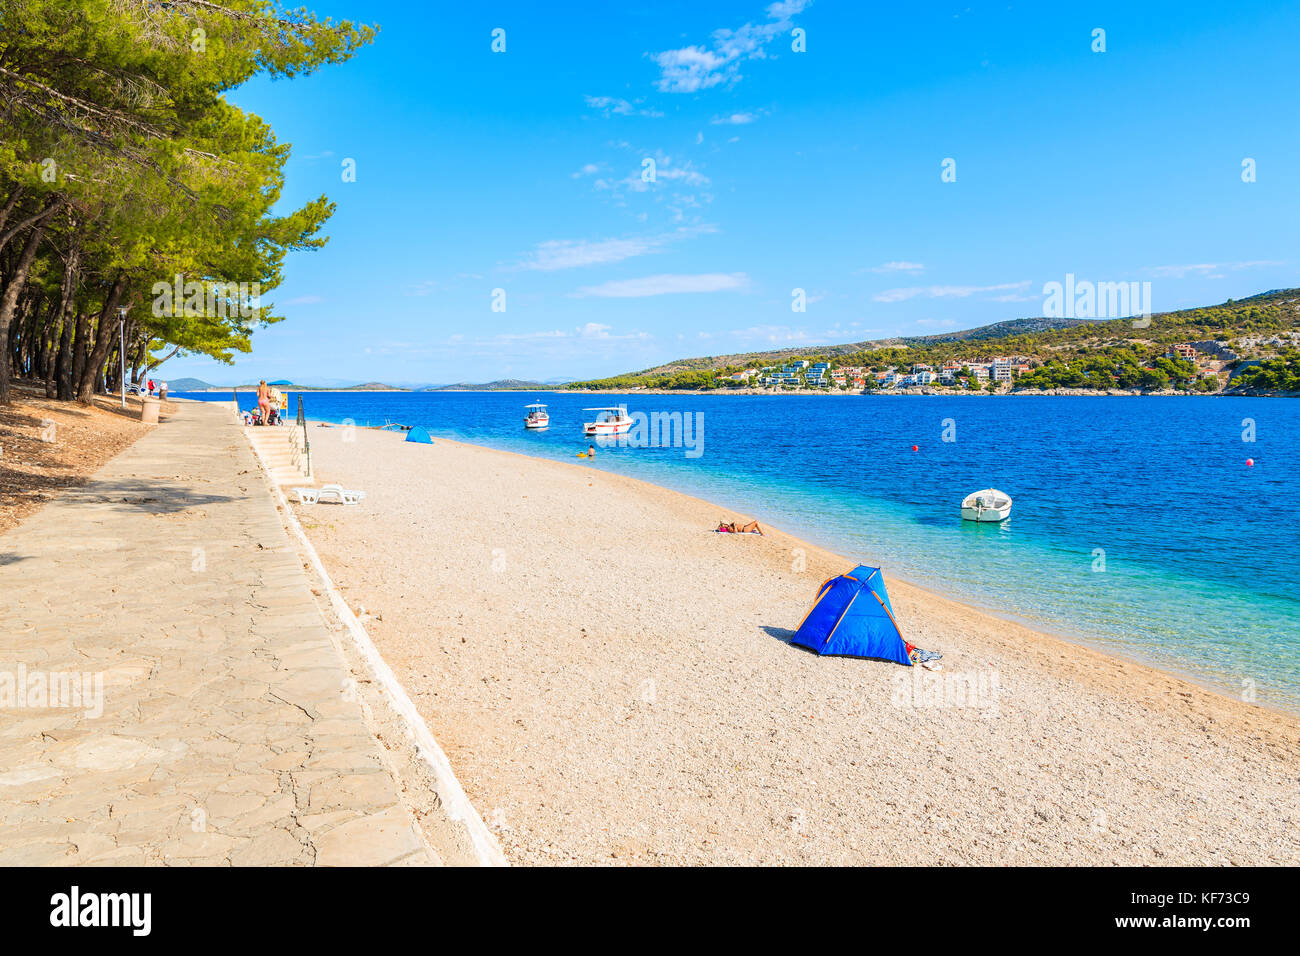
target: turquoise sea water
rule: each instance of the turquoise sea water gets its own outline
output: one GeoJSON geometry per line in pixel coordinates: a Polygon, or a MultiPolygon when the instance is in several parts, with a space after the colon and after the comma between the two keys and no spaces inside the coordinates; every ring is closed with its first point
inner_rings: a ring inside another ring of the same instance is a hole
{"type": "MultiPolygon", "coordinates": [[[[1300,712],[1300,534],[1294,521],[1300,490],[1300,402],[1285,399],[1042,397],[586,395],[519,393],[303,393],[306,412],[312,419],[382,426],[387,420],[426,427],[433,434],[568,462],[589,443],[581,431],[585,406],[625,402],[630,412],[679,412],[703,417],[701,455],[692,458],[684,447],[629,447],[605,440],[592,466],[627,474],[718,502],[855,559],[976,605],[1187,676],[1237,697],[1253,689],[1259,703],[1300,712]],[[1014,496],[1013,516],[1002,525],[977,525],[958,518],[964,495],[992,485],[1014,496]],[[543,433],[523,430],[524,405],[534,400],[550,404],[552,427],[543,433]]],[[[229,400],[229,393],[196,393],[186,397],[229,400]]]]}

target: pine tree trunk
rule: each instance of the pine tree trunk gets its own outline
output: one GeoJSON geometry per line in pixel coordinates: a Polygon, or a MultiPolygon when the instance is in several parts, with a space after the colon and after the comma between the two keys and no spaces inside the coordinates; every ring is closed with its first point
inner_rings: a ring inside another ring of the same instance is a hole
{"type": "Polygon", "coordinates": [[[64,401],[70,401],[73,397],[72,354],[73,332],[75,323],[72,314],[66,314],[63,321],[58,353],[56,374],[57,382],[57,399],[64,401]]]}
{"type": "Polygon", "coordinates": [[[81,243],[79,236],[73,235],[61,284],[58,317],[62,326],[56,363],[57,397],[67,402],[73,398],[72,348],[73,341],[75,296],[80,281],[81,243]]]}
{"type": "Polygon", "coordinates": [[[148,343],[149,339],[147,335],[142,337],[132,357],[131,372],[131,383],[138,385],[144,372],[147,356],[148,343]]]}
{"type": "Polygon", "coordinates": [[[89,404],[93,401],[96,387],[102,380],[106,360],[118,323],[114,320],[118,305],[125,290],[127,282],[125,275],[119,275],[105,301],[98,320],[93,348],[89,356],[78,387],[78,398],[81,402],[89,404]]]}
{"type": "Polygon", "coordinates": [[[51,399],[55,398],[57,385],[56,367],[60,328],[61,324],[57,318],[52,319],[42,338],[43,359],[45,382],[45,397],[51,399]]]}
{"type": "Polygon", "coordinates": [[[92,346],[90,339],[91,328],[89,312],[80,309],[77,316],[75,327],[75,337],[73,345],[73,360],[69,399],[76,398],[80,387],[80,383],[85,373],[86,364],[89,359],[92,346]]]}
{"type": "Polygon", "coordinates": [[[27,276],[38,247],[44,235],[44,227],[38,224],[31,231],[8,284],[0,298],[0,344],[4,352],[4,360],[0,362],[0,404],[8,404],[10,400],[9,378],[10,370],[10,358],[8,344],[9,332],[19,295],[26,283],[27,276]]]}

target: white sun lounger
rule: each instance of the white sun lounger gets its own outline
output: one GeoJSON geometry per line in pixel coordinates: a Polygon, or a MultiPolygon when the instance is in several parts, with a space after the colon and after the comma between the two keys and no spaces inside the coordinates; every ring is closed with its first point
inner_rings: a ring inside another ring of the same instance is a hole
{"type": "Polygon", "coordinates": [[[364,491],[354,490],[348,490],[337,484],[328,484],[318,489],[299,487],[293,489],[302,504],[335,503],[347,505],[356,505],[367,496],[364,491]]]}

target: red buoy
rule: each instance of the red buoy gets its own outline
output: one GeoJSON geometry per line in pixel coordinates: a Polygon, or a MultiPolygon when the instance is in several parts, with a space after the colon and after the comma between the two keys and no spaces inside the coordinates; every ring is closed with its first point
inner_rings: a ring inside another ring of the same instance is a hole
{"type": "Polygon", "coordinates": [[[1248,467],[1253,467],[1254,463],[1253,458],[1249,458],[1251,459],[1247,459],[1246,463],[1248,467]]]}
{"type": "Polygon", "coordinates": [[[913,445],[912,448],[912,452],[917,452],[919,449],[917,445],[913,445]]]}

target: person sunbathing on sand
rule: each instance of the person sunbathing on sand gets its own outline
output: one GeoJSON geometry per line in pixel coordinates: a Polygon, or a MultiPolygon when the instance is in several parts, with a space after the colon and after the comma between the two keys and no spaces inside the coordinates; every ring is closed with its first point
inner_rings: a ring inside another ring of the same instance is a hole
{"type": "Polygon", "coordinates": [[[721,521],[717,531],[731,533],[756,533],[760,535],[764,534],[758,522],[755,520],[748,523],[738,525],[735,521],[728,523],[721,521]]]}

